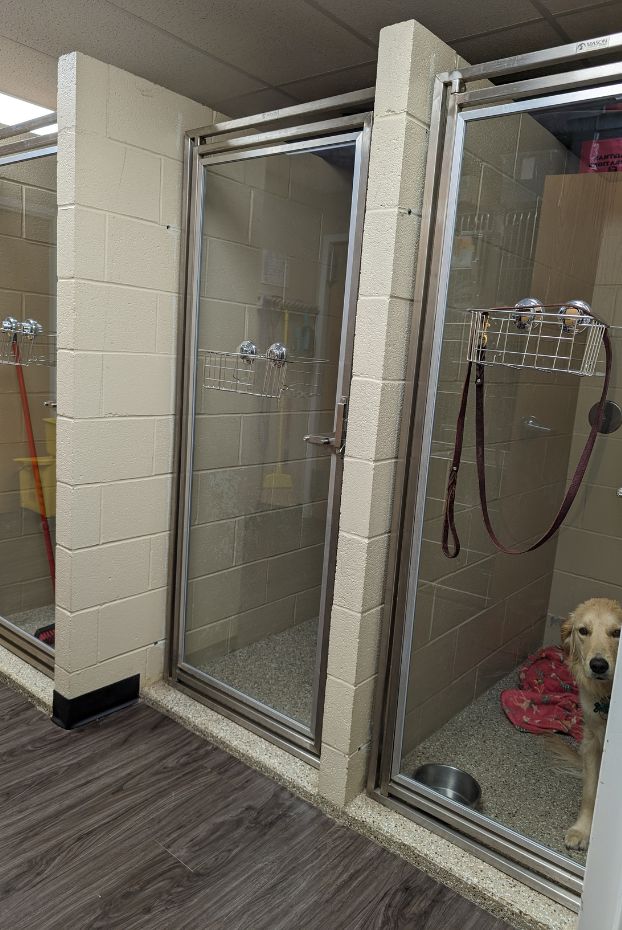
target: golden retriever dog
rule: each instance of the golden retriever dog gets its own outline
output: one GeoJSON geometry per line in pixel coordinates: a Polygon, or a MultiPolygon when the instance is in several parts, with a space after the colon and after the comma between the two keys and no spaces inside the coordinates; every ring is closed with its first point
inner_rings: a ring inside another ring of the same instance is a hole
{"type": "Polygon", "coordinates": [[[579,605],[561,626],[562,644],[567,654],[567,661],[577,684],[583,713],[583,737],[580,749],[582,776],[582,800],[577,820],[568,830],[565,836],[565,846],[572,850],[584,850],[588,848],[611,693],[622,623],[622,608],[617,601],[604,598],[592,598],[579,605]]]}

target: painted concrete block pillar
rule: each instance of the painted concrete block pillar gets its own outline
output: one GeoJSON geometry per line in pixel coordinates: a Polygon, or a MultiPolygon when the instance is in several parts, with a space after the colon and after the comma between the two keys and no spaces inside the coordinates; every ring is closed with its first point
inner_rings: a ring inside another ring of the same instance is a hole
{"type": "Polygon", "coordinates": [[[340,807],[363,789],[368,764],[373,697],[375,690],[394,483],[407,350],[413,307],[414,270],[417,256],[434,76],[457,66],[457,54],[417,22],[411,21],[387,27],[381,31],[355,339],[354,362],[345,464],[334,601],[331,619],[327,685],[319,782],[321,794],[340,807]]]}
{"type": "Polygon", "coordinates": [[[164,644],[173,436],[175,345],[178,299],[183,133],[212,121],[212,112],[201,105],[85,55],[74,52],[60,59],[58,103],[59,137],[58,170],[58,466],[56,691],[70,699],[139,673],[142,685],[161,676],[164,644]]]}

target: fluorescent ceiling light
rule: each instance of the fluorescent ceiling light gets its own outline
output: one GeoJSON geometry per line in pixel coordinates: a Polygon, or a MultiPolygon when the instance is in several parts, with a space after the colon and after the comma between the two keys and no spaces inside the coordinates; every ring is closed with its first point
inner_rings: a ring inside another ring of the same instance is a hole
{"type": "MultiPolygon", "coordinates": [[[[0,124],[7,126],[12,126],[52,113],[51,110],[0,92],[0,124]]],[[[39,135],[45,135],[56,131],[56,127],[48,126],[33,131],[39,135]]]]}
{"type": "Polygon", "coordinates": [[[43,127],[30,131],[34,134],[42,136],[58,132],[58,125],[55,123],[48,126],[43,127]]]}

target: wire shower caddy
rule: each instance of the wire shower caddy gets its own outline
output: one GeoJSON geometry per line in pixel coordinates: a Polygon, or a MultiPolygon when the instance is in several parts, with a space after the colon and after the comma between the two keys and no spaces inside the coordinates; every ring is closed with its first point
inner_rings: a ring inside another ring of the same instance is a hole
{"type": "Polygon", "coordinates": [[[296,397],[313,397],[320,393],[322,368],[328,363],[324,360],[290,357],[286,347],[280,343],[274,343],[263,353],[259,353],[254,343],[245,340],[239,347],[237,352],[214,350],[199,350],[198,355],[202,373],[202,385],[204,389],[224,391],[279,400],[285,392],[296,397]]]}
{"type": "Polygon", "coordinates": [[[562,304],[545,305],[534,298],[525,298],[512,307],[469,310],[471,315],[467,359],[484,365],[531,369],[549,372],[561,372],[581,376],[590,376],[603,373],[596,368],[607,324],[594,316],[589,304],[581,300],[572,300],[562,304]]]}
{"type": "Polygon", "coordinates": [[[56,366],[57,337],[55,333],[45,333],[42,326],[38,321],[31,319],[20,321],[12,317],[7,317],[0,324],[0,364],[17,365],[24,367],[35,365],[52,367],[56,366]]]}

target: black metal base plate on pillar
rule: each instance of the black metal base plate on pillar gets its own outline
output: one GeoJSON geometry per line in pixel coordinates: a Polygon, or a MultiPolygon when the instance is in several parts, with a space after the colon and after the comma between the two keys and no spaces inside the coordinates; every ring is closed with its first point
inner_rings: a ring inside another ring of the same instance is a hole
{"type": "Polygon", "coordinates": [[[55,690],[53,694],[53,700],[52,721],[64,729],[73,729],[114,712],[137,702],[139,696],[140,682],[140,674],[133,676],[73,698],[67,698],[55,690]]]}

